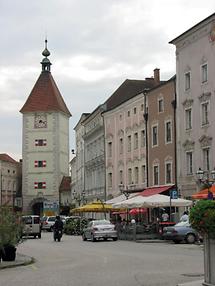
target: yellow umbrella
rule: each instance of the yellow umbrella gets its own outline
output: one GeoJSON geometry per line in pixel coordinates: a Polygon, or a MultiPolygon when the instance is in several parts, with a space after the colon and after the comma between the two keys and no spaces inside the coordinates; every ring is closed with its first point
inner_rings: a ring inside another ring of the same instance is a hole
{"type": "MultiPolygon", "coordinates": [[[[94,201],[96,202],[89,203],[80,207],[72,209],[71,212],[108,212],[112,210],[113,210],[113,208],[111,204],[109,204],[103,203],[99,201],[94,201]]],[[[115,211],[115,208],[114,209],[115,211]]]]}

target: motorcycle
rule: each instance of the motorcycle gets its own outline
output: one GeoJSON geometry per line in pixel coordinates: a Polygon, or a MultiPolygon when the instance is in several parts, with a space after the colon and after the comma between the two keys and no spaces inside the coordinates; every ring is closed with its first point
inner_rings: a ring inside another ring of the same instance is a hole
{"type": "Polygon", "coordinates": [[[63,230],[54,229],[53,232],[54,230],[54,241],[56,241],[60,242],[61,239],[63,234],[63,230]]]}

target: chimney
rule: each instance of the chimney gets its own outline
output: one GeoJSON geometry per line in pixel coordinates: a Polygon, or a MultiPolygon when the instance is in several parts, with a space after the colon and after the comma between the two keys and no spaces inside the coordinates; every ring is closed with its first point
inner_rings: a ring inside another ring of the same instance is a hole
{"type": "Polygon", "coordinates": [[[160,84],[160,69],[156,68],[155,70],[154,68],[154,81],[156,85],[160,84]]]}

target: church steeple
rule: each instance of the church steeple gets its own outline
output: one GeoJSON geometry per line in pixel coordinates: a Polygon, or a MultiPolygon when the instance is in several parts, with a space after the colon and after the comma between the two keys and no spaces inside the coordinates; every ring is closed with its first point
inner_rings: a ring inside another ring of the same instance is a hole
{"type": "Polygon", "coordinates": [[[47,39],[45,39],[45,48],[43,52],[42,53],[42,54],[45,58],[44,57],[41,63],[42,65],[42,71],[45,72],[45,71],[50,72],[51,67],[51,63],[49,59],[48,58],[48,57],[50,54],[49,50],[47,48],[47,39]]]}

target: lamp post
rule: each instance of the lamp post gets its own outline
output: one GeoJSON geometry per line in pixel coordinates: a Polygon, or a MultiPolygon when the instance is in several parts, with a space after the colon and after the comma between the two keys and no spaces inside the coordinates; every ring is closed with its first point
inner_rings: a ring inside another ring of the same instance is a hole
{"type": "Polygon", "coordinates": [[[84,189],[81,193],[81,194],[76,192],[74,189],[73,194],[73,199],[77,202],[78,202],[79,207],[81,205],[81,201],[83,204],[85,201],[85,193],[84,189]]]}
{"type": "MultiPolygon", "coordinates": [[[[127,201],[130,195],[130,191],[128,187],[129,186],[125,186],[121,181],[121,184],[119,184],[119,188],[122,195],[123,194],[126,198],[127,201]]],[[[128,209],[127,207],[126,216],[126,220],[128,224],[128,209]]]]}
{"type": "Polygon", "coordinates": [[[211,172],[207,171],[203,171],[200,167],[196,173],[197,178],[200,184],[206,185],[205,186],[208,190],[208,199],[213,200],[213,194],[210,190],[210,188],[213,184],[215,181],[215,167],[211,172]]]}

